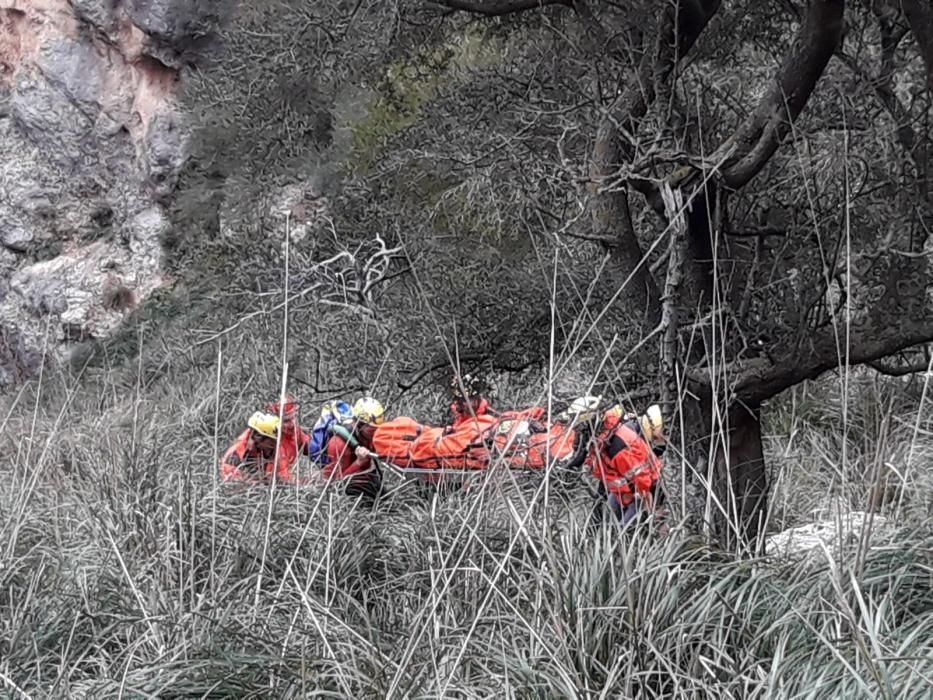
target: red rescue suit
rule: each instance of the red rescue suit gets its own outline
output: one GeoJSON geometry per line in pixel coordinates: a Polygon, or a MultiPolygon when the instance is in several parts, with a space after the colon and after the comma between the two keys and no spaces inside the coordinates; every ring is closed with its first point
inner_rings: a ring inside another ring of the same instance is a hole
{"type": "Polygon", "coordinates": [[[366,424],[358,424],[351,434],[355,447],[339,434],[335,433],[329,438],[326,449],[329,462],[323,467],[322,476],[328,481],[345,480],[347,484],[345,490],[346,495],[353,497],[360,496],[374,505],[381,492],[382,480],[381,474],[369,452],[372,448],[374,434],[377,426],[366,424]]]}
{"type": "Polygon", "coordinates": [[[636,493],[643,498],[648,497],[660,477],[661,463],[641,433],[638,423],[634,421],[616,423],[612,421],[601,433],[596,445],[587,458],[586,462],[594,476],[602,482],[609,493],[615,496],[623,507],[631,506],[636,493]]]}
{"type": "Polygon", "coordinates": [[[298,456],[297,437],[294,433],[287,439],[284,433],[278,446],[278,458],[276,462],[276,448],[274,439],[255,434],[252,429],[246,429],[225,452],[221,461],[220,473],[223,481],[247,481],[251,482],[271,480],[274,473],[279,481],[290,481],[295,478],[291,468],[298,456]]]}
{"type": "MultiPolygon", "coordinates": [[[[323,468],[322,475],[327,480],[335,480],[347,478],[357,474],[369,472],[373,466],[370,456],[361,457],[356,454],[356,448],[352,446],[340,435],[336,433],[330,436],[326,447],[328,462],[323,468]]],[[[373,435],[377,427],[365,424],[360,424],[353,430],[352,435],[361,446],[371,449],[373,435]]]]}

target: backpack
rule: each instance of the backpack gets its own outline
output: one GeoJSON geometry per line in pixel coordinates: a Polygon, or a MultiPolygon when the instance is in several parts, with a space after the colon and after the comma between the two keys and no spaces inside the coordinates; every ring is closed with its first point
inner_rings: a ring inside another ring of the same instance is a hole
{"type": "Polygon", "coordinates": [[[343,401],[338,400],[324,405],[321,411],[321,415],[311,431],[311,438],[308,445],[308,456],[314,462],[322,466],[330,462],[327,452],[327,444],[332,434],[331,427],[354,419],[350,405],[343,401]]]}

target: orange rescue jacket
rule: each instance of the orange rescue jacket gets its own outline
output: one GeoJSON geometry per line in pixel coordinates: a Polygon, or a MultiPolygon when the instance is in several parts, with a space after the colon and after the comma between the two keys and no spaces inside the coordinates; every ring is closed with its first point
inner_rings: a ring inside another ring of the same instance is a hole
{"type": "Polygon", "coordinates": [[[647,442],[637,429],[637,424],[630,422],[609,427],[600,435],[596,445],[587,459],[587,463],[595,477],[603,483],[607,490],[618,498],[623,506],[629,505],[633,500],[636,492],[642,496],[647,495],[660,477],[661,463],[647,442]]]}
{"type": "Polygon", "coordinates": [[[295,477],[292,468],[302,449],[306,448],[310,436],[296,428],[282,433],[278,447],[278,461],[273,465],[274,456],[264,457],[255,445],[252,429],[245,430],[227,450],[223,456],[220,469],[222,481],[247,481],[252,482],[270,480],[274,473],[279,481],[292,481],[295,477]]]}

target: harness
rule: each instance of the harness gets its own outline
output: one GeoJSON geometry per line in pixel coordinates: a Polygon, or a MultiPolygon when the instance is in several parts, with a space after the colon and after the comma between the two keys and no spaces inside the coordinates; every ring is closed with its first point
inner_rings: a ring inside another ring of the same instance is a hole
{"type": "MultiPolygon", "coordinates": [[[[615,436],[626,445],[623,449],[627,449],[639,441],[646,442],[641,434],[625,423],[617,423],[616,425],[606,429],[598,438],[597,462],[599,462],[600,482],[603,483],[602,473],[603,451],[608,452],[608,444],[615,436]]],[[[618,476],[605,482],[605,487],[610,489],[628,486],[630,491],[634,491],[632,484],[634,478],[652,466],[652,454],[649,447],[649,455],[640,463],[618,476]]],[[[612,454],[610,461],[616,456],[612,454]]]]}
{"type": "Polygon", "coordinates": [[[361,445],[360,444],[356,437],[348,430],[344,426],[337,423],[333,423],[328,426],[328,432],[342,438],[351,447],[355,448],[361,445]]]}

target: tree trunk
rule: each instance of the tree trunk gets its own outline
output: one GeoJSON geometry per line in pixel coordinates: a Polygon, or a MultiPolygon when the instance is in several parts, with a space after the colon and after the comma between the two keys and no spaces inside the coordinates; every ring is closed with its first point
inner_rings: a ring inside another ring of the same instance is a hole
{"type": "MultiPolygon", "coordinates": [[[[708,468],[706,484],[711,490],[706,516],[722,546],[741,554],[757,554],[764,523],[768,491],[760,423],[760,410],[735,399],[723,385],[724,374],[716,368],[707,380],[699,399],[683,398],[684,420],[693,449],[692,457],[704,457],[708,468]]],[[[716,290],[713,253],[722,234],[724,193],[711,183],[701,183],[693,187],[693,196],[685,217],[689,255],[683,264],[684,298],[701,302],[700,308],[713,308],[715,302],[724,303],[726,290],[716,290]]],[[[689,364],[705,363],[717,367],[714,358],[722,355],[724,349],[730,356],[739,348],[729,347],[730,339],[714,321],[702,324],[694,345],[682,358],[689,364]]]]}
{"type": "Polygon", "coordinates": [[[712,480],[716,501],[712,507],[717,531],[723,544],[731,550],[744,554],[759,554],[762,548],[761,536],[764,531],[769,487],[763,450],[760,419],[760,408],[751,409],[737,402],[732,403],[724,413],[714,409],[712,402],[706,401],[704,405],[706,424],[715,427],[710,431],[713,448],[712,480]]]}
{"type": "MultiPolygon", "coordinates": [[[[688,237],[691,255],[684,268],[684,279],[693,280],[692,293],[680,299],[681,308],[697,308],[705,317],[698,320],[697,331],[702,340],[691,339],[690,352],[682,355],[688,367],[689,384],[696,399],[685,399],[684,420],[690,442],[687,459],[704,456],[708,465],[711,513],[707,511],[722,544],[739,553],[757,553],[766,515],[768,488],[760,427],[760,403],[773,394],[746,395],[737,387],[735,368],[728,366],[731,357],[741,357],[735,334],[727,330],[726,321],[730,318],[728,289],[715,289],[715,265],[712,258],[719,242],[717,232],[725,223],[723,192],[742,188],[761,171],[780,146],[804,108],[840,40],[843,26],[844,0],[811,0],[797,35],[769,91],[737,131],[719,148],[711,161],[723,164],[720,174],[699,170],[690,173],[676,185],[693,193],[687,198],[693,202],[688,220],[688,237]]],[[[793,374],[797,366],[792,362],[782,368],[770,367],[772,371],[793,374]]],[[[720,279],[729,279],[731,275],[720,273],[720,279]]]]}
{"type": "Polygon", "coordinates": [[[617,129],[607,119],[598,131],[594,149],[591,176],[598,188],[591,205],[593,221],[593,237],[601,241],[610,252],[611,260],[620,283],[626,282],[624,298],[627,307],[633,310],[632,317],[635,321],[647,320],[647,325],[656,324],[660,316],[659,295],[634,230],[629,207],[627,184],[623,181],[608,185],[607,181],[620,170],[622,155],[617,129]]]}
{"type": "MultiPolygon", "coordinates": [[[[661,306],[658,287],[651,275],[632,223],[628,198],[629,186],[621,176],[623,165],[631,159],[631,149],[621,140],[620,129],[633,134],[657,96],[659,88],[665,89],[678,62],[693,46],[719,8],[721,0],[680,0],[664,4],[660,10],[658,33],[625,92],[614,100],[598,128],[591,161],[590,178],[595,191],[591,207],[594,239],[602,242],[610,251],[612,262],[621,281],[628,280],[624,297],[627,308],[632,309],[632,317],[645,322],[643,330],[649,333],[661,319],[661,306]]],[[[595,26],[595,20],[586,12],[588,23],[595,26]]]]}

